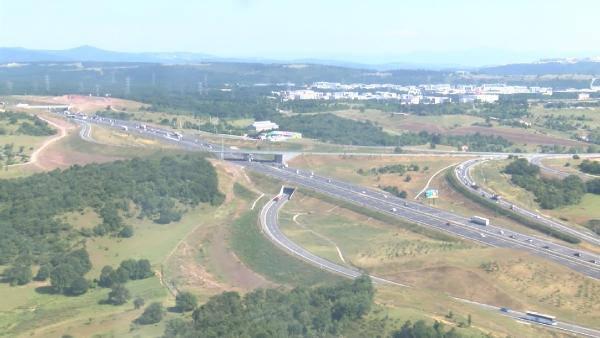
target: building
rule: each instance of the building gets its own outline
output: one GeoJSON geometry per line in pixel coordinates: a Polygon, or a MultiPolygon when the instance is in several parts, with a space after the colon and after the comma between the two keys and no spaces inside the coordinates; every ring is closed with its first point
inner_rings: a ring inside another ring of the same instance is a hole
{"type": "Polygon", "coordinates": [[[303,138],[301,133],[286,131],[270,131],[260,135],[260,139],[265,140],[277,142],[278,141],[284,141],[292,139],[299,139],[303,138]]]}
{"type": "Polygon", "coordinates": [[[279,127],[277,124],[270,121],[257,121],[252,124],[250,128],[254,131],[257,132],[269,131],[270,130],[278,129],[279,127]]]}
{"type": "Polygon", "coordinates": [[[581,101],[584,100],[589,100],[590,98],[590,94],[588,93],[579,93],[577,99],[581,101]]]}
{"type": "Polygon", "coordinates": [[[499,99],[499,95],[493,94],[478,94],[474,95],[464,95],[460,97],[459,102],[464,103],[471,103],[477,101],[477,102],[488,103],[493,103],[498,101],[499,99]]]}

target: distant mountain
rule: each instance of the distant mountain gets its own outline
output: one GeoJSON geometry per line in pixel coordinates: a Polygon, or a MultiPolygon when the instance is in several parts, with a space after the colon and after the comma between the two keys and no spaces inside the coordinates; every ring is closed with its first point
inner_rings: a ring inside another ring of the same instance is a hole
{"type": "Polygon", "coordinates": [[[214,60],[218,58],[205,54],[181,52],[167,53],[152,53],[148,52],[142,53],[115,52],[101,49],[91,46],[83,46],[64,50],[33,50],[21,48],[0,48],[0,63],[23,62],[45,62],[52,61],[56,62],[83,61],[106,62],[135,62],[158,63],[188,63],[199,62],[210,59],[214,60]]]}
{"type": "Polygon", "coordinates": [[[548,59],[543,59],[536,62],[526,63],[510,64],[499,66],[480,68],[479,72],[488,74],[499,75],[534,75],[557,74],[577,74],[600,75],[600,57],[593,57],[591,58],[570,58],[548,59]]]}
{"type": "MultiPolygon", "coordinates": [[[[180,52],[143,52],[139,53],[119,52],[100,49],[92,46],[83,46],[75,48],[62,50],[34,50],[22,48],[14,48],[0,47],[0,64],[13,63],[46,62],[127,62],[173,64],[189,64],[205,62],[247,63],[270,64],[312,64],[374,71],[409,70],[425,70],[444,71],[465,70],[476,71],[480,73],[496,75],[532,75],[555,74],[586,74],[595,75],[600,74],[600,58],[561,58],[545,59],[535,62],[509,63],[505,60],[515,60],[514,54],[504,51],[482,49],[482,50],[446,52],[417,52],[382,58],[361,59],[357,57],[335,58],[276,59],[272,58],[227,58],[202,53],[180,52]],[[499,66],[490,66],[468,67],[464,65],[499,64],[507,63],[499,66]],[[399,62],[388,62],[395,59],[405,61],[399,62]]],[[[519,55],[518,60],[526,60],[529,54],[519,55]]]]}

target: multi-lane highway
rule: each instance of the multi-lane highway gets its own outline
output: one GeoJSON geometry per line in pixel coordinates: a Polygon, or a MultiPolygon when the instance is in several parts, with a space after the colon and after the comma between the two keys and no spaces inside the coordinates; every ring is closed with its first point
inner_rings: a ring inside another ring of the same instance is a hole
{"type": "MultiPolygon", "coordinates": [[[[279,211],[289,199],[290,195],[282,192],[273,199],[266,203],[260,213],[260,220],[261,228],[268,239],[283,250],[296,257],[310,264],[318,267],[324,270],[350,278],[355,278],[359,276],[363,273],[358,269],[338,264],[316,255],[294,242],[290,239],[281,231],[278,220],[278,215],[279,211]]],[[[553,325],[547,325],[535,322],[528,321],[527,316],[525,312],[458,298],[454,299],[493,311],[516,320],[546,327],[553,329],[590,337],[600,337],[600,331],[565,322],[558,321],[553,325]]],[[[406,287],[410,287],[409,286],[386,279],[371,275],[371,279],[376,283],[406,287]]]]}
{"type": "MultiPolygon", "coordinates": [[[[266,203],[261,211],[260,216],[260,221],[261,227],[266,236],[275,244],[289,253],[309,263],[327,271],[347,277],[352,278],[358,277],[365,273],[358,269],[351,267],[337,264],[323,258],[314,254],[292,241],[281,232],[278,222],[278,213],[280,208],[288,201],[290,196],[283,192],[275,198],[266,203]]],[[[370,276],[374,282],[379,283],[407,287],[405,285],[375,276],[370,276]]]]}
{"type": "MultiPolygon", "coordinates": [[[[290,168],[277,164],[273,164],[241,161],[237,163],[272,177],[301,186],[353,203],[427,227],[445,232],[486,245],[524,250],[559,263],[588,276],[600,280],[600,257],[592,253],[567,247],[558,243],[524,234],[496,225],[483,226],[472,223],[470,219],[444,210],[438,209],[416,202],[404,200],[383,192],[366,188],[353,184],[328,177],[321,176],[311,171],[290,168]]],[[[117,121],[104,118],[88,121],[120,128],[124,131],[142,133],[180,146],[192,150],[201,150],[213,152],[219,152],[219,147],[200,140],[159,128],[153,128],[131,121],[117,121]]]]}
{"type": "Polygon", "coordinates": [[[578,229],[568,226],[534,211],[528,210],[509,201],[498,197],[496,193],[483,187],[471,177],[471,172],[474,167],[491,159],[480,159],[468,160],[456,167],[455,174],[459,181],[468,188],[480,194],[483,198],[494,199],[497,204],[502,207],[543,224],[569,234],[578,238],[596,245],[600,245],[600,236],[587,229],[582,228],[578,229]]]}
{"type": "MultiPolygon", "coordinates": [[[[523,234],[494,225],[482,226],[471,223],[469,219],[452,213],[415,202],[403,200],[378,190],[374,190],[320,175],[311,171],[295,169],[279,164],[272,164],[241,161],[235,163],[269,176],[343,200],[424,226],[445,232],[486,245],[524,250],[559,263],[590,277],[596,279],[600,279],[600,257],[591,253],[573,249],[554,242],[523,234]]],[[[277,210],[286,202],[284,198],[278,201],[271,201],[261,213],[261,224],[266,235],[278,245],[296,256],[322,268],[349,277],[354,277],[362,273],[358,269],[335,264],[308,252],[285,237],[277,227],[277,210]]],[[[164,129],[147,127],[131,121],[117,121],[109,119],[97,119],[88,122],[105,124],[129,132],[140,133],[192,150],[201,150],[215,153],[223,150],[212,144],[164,129]]],[[[600,337],[599,331],[559,322],[555,327],[565,331],[592,337],[600,337]]],[[[468,177],[468,167],[464,164],[457,170],[457,175],[468,177]]],[[[523,314],[514,310],[503,314],[522,320],[523,314]]],[[[398,283],[373,276],[376,283],[394,284],[398,283]]],[[[493,308],[493,306],[480,304],[482,306],[493,308]]]]}
{"type": "Polygon", "coordinates": [[[310,171],[263,163],[245,162],[243,165],[250,169],[283,181],[308,188],[324,194],[424,226],[445,232],[486,245],[524,250],[554,261],[596,279],[600,279],[600,257],[592,253],[574,249],[548,240],[524,234],[508,229],[493,225],[483,226],[472,223],[470,219],[444,210],[438,209],[416,202],[408,201],[377,190],[370,189],[328,177],[322,176],[310,171]]]}

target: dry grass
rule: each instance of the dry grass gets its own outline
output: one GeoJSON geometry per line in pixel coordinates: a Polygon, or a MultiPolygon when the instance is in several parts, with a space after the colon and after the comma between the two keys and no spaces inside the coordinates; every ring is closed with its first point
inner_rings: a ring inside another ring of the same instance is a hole
{"type": "MultiPolygon", "coordinates": [[[[439,170],[449,165],[456,164],[468,159],[464,157],[438,156],[413,156],[409,155],[403,156],[327,156],[303,155],[295,158],[290,162],[291,166],[308,169],[327,176],[335,177],[340,179],[375,188],[379,186],[397,186],[399,190],[406,190],[410,199],[422,190],[431,176],[439,170]],[[414,163],[420,167],[419,171],[411,171],[401,176],[398,174],[374,174],[362,175],[358,173],[359,168],[366,172],[371,169],[396,164],[402,164],[407,166],[414,163]],[[405,181],[407,176],[411,177],[409,182],[405,181]]],[[[432,188],[436,188],[435,184],[432,188]]]]}
{"type": "Polygon", "coordinates": [[[334,243],[340,248],[347,262],[381,276],[425,290],[491,304],[525,310],[531,309],[558,315],[562,319],[599,327],[597,319],[600,314],[600,282],[587,278],[564,267],[520,251],[506,249],[482,247],[462,242],[452,243],[434,240],[399,228],[393,225],[371,219],[351,211],[308,197],[298,195],[286,205],[280,218],[285,234],[316,253],[320,253],[330,259],[335,253],[334,243]],[[328,238],[331,242],[315,239],[305,233],[309,231],[315,232],[328,238]],[[297,214],[302,214],[296,219],[300,226],[290,218],[297,214]]]}

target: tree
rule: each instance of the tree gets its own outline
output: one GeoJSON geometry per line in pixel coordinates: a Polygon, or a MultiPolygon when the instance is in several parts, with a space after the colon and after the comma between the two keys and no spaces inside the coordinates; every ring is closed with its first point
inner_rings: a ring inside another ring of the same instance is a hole
{"type": "Polygon", "coordinates": [[[50,274],[50,283],[51,285],[57,293],[62,293],[67,292],[74,280],[80,276],[77,272],[71,265],[65,264],[60,264],[54,268],[50,274]]]}
{"type": "Polygon", "coordinates": [[[36,275],[34,279],[37,281],[43,281],[47,280],[50,276],[51,268],[51,266],[47,265],[42,265],[38,270],[36,275]]]}
{"type": "Polygon", "coordinates": [[[139,259],[137,263],[137,273],[134,279],[143,279],[151,277],[154,275],[150,262],[146,259],[139,259]]]}
{"type": "Polygon", "coordinates": [[[29,265],[17,263],[6,270],[4,274],[5,279],[9,282],[11,286],[20,285],[24,285],[30,282],[32,278],[32,273],[31,268],[29,265]]]}
{"type": "Polygon", "coordinates": [[[83,277],[79,277],[75,278],[72,282],[69,289],[69,294],[74,295],[80,295],[85,293],[88,291],[89,285],[88,281],[83,277]]]}
{"type": "Polygon", "coordinates": [[[136,323],[144,325],[153,324],[157,323],[161,321],[164,315],[165,311],[161,303],[155,302],[149,305],[144,311],[140,317],[136,319],[136,323]]]}
{"type": "Polygon", "coordinates": [[[143,298],[139,297],[137,297],[136,299],[135,297],[134,303],[133,301],[135,309],[138,309],[144,306],[145,302],[143,298]]]}
{"type": "Polygon", "coordinates": [[[128,289],[124,286],[121,284],[115,284],[111,289],[111,290],[108,295],[107,303],[114,305],[121,305],[126,303],[130,298],[130,293],[128,289]]]}
{"type": "Polygon", "coordinates": [[[181,312],[185,312],[194,310],[196,308],[197,304],[197,298],[192,293],[188,292],[181,292],[177,294],[176,299],[176,305],[177,309],[181,312]]]}
{"type": "Polygon", "coordinates": [[[123,238],[129,238],[133,236],[134,234],[134,230],[132,226],[126,225],[121,229],[121,230],[118,235],[123,238]]]}
{"type": "Polygon", "coordinates": [[[115,277],[114,269],[110,266],[107,265],[102,268],[100,276],[99,275],[98,285],[102,287],[110,287],[112,286],[114,282],[113,277],[115,277]]]}

